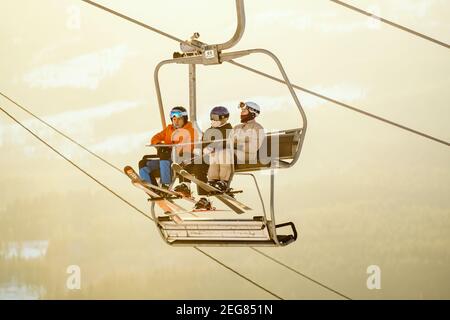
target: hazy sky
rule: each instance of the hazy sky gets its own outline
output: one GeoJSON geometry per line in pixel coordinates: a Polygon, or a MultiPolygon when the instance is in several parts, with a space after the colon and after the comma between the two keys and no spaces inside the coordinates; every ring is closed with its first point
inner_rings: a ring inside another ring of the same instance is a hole
{"type": "MultiPolygon", "coordinates": [[[[302,231],[299,240],[288,248],[264,250],[356,298],[450,298],[450,234],[450,148],[361,115],[316,97],[297,91],[306,112],[309,126],[301,158],[296,167],[276,174],[278,221],[294,221],[302,231]],[[371,264],[380,265],[385,280],[382,290],[369,290],[365,287],[366,269],[371,264]]],[[[1,1],[0,8],[0,91],[118,166],[136,165],[153,133],[161,129],[153,81],[153,69],[159,61],[170,58],[178,48],[177,43],[79,1],[69,0],[1,1]]],[[[293,83],[450,142],[450,62],[448,49],[401,31],[325,0],[246,0],[245,5],[247,22],[245,34],[235,49],[266,48],[279,57],[293,83]]],[[[103,189],[75,170],[5,116],[0,114],[0,214],[3,218],[44,213],[54,201],[63,218],[67,209],[65,199],[76,192],[81,221],[67,220],[74,228],[87,222],[91,216],[109,214],[98,228],[109,228],[112,219],[121,226],[111,236],[134,244],[139,255],[136,264],[147,263],[162,273],[168,266],[177,277],[162,280],[137,297],[166,298],[271,298],[189,248],[171,249],[162,243],[154,227],[116,199],[104,194],[103,189]],[[163,291],[164,281],[181,281],[185,285],[178,291],[163,291]],[[202,287],[203,273],[216,275],[202,287]],[[147,234],[147,243],[139,242],[143,234],[147,234]]],[[[267,129],[294,128],[300,126],[300,119],[286,87],[228,64],[218,66],[198,67],[198,97],[199,119],[204,129],[208,124],[208,111],[214,105],[224,105],[230,108],[233,124],[238,120],[237,101],[254,100],[262,106],[260,121],[267,129]]],[[[203,42],[225,42],[233,33],[236,24],[234,1],[184,1],[113,0],[97,2],[183,39],[198,31],[203,42]]],[[[363,0],[347,2],[447,43],[450,39],[450,3],[446,0],[363,0]]],[[[206,250],[287,298],[336,298],[331,294],[313,286],[243,248],[206,250]],[[242,254],[248,254],[248,260],[241,261],[242,254]]],[[[147,206],[145,196],[133,188],[125,178],[34,120],[1,97],[0,105],[77,163],[144,210],[147,206]]],[[[166,109],[173,105],[188,105],[188,71],[186,66],[169,66],[161,70],[161,83],[166,109]]],[[[26,240],[50,241],[49,248],[59,240],[66,241],[64,234],[50,235],[58,226],[52,219],[48,224],[49,236],[0,236],[2,243],[26,240]]],[[[241,62],[278,76],[276,68],[267,57],[245,57],[241,62]]],[[[88,259],[93,252],[86,248],[87,254],[66,252],[67,261],[82,259],[99,280],[101,267],[88,259]]],[[[124,252],[104,244],[106,252],[96,252],[112,265],[124,252]]],[[[131,272],[129,265],[118,266],[111,279],[131,272]]],[[[251,190],[241,198],[259,209],[251,190]]],[[[0,270],[5,284],[18,274],[0,270]]],[[[83,297],[103,297],[105,292],[82,293],[83,297]]],[[[20,224],[11,222],[12,234],[23,230],[20,224]]],[[[263,188],[267,192],[267,175],[259,174],[263,188]]],[[[47,293],[57,283],[42,283],[47,293]]],[[[235,188],[244,188],[245,181],[236,179],[235,188]]],[[[85,235],[91,241],[96,241],[96,234],[85,235]]]]}

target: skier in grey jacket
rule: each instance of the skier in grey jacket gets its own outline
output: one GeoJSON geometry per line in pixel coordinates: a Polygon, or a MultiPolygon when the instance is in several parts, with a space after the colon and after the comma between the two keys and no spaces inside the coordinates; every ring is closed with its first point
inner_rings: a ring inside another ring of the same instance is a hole
{"type": "Polygon", "coordinates": [[[260,106],[254,102],[249,101],[247,102],[241,102],[239,106],[241,110],[241,123],[235,126],[231,135],[231,140],[235,146],[236,162],[238,164],[256,164],[258,160],[257,157],[259,148],[262,146],[265,134],[263,126],[254,119],[260,114],[260,106]]]}

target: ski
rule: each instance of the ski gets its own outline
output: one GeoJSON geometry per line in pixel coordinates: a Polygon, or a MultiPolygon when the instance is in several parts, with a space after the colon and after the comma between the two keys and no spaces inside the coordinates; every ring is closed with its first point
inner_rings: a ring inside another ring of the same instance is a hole
{"type": "MultiPolygon", "coordinates": [[[[204,209],[194,209],[187,211],[181,212],[177,212],[177,214],[189,214],[197,218],[200,216],[196,215],[200,213],[205,213],[210,214],[220,212],[230,212],[233,210],[226,210],[216,209],[214,208],[210,210],[204,209]]],[[[168,214],[169,216],[173,214],[168,214]]]]}
{"type": "Polygon", "coordinates": [[[124,173],[130,178],[133,185],[138,188],[142,190],[149,196],[151,201],[155,201],[156,204],[163,210],[165,214],[170,215],[174,222],[179,224],[184,221],[176,214],[188,211],[167,199],[161,197],[151,189],[147,187],[145,182],[141,180],[139,176],[131,166],[126,166],[124,169],[124,173]]]}
{"type": "Polygon", "coordinates": [[[196,184],[201,188],[210,193],[210,195],[217,198],[235,212],[241,214],[245,212],[245,210],[251,210],[251,208],[245,205],[238,201],[234,198],[226,194],[204,182],[198,179],[194,176],[189,173],[185,170],[177,163],[172,163],[172,169],[183,177],[189,180],[194,182],[196,184]]]}
{"type": "MultiPolygon", "coordinates": [[[[161,192],[165,194],[165,195],[161,197],[164,198],[170,201],[170,203],[172,199],[183,199],[195,204],[197,202],[194,197],[187,197],[180,192],[176,192],[176,191],[159,187],[142,180],[141,179],[142,184],[146,187],[161,192]]],[[[175,213],[182,214],[190,214],[196,217],[195,213],[206,213],[232,211],[230,210],[217,210],[214,206],[213,208],[208,210],[206,209],[195,209],[184,211],[178,211],[175,213]]],[[[168,214],[169,216],[174,214],[168,214]]]]}
{"type": "Polygon", "coordinates": [[[192,197],[187,197],[182,194],[183,193],[178,192],[168,189],[162,188],[158,186],[156,186],[145,181],[142,181],[142,182],[144,186],[160,192],[162,192],[167,196],[162,196],[165,197],[169,197],[171,196],[175,198],[180,198],[188,201],[194,203],[196,203],[196,200],[192,197]]]}

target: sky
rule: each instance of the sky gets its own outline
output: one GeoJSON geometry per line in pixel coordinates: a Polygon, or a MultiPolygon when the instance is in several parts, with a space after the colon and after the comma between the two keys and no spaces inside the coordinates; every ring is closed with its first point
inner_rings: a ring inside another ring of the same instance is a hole
{"type": "MultiPolygon", "coordinates": [[[[276,206],[278,222],[293,221],[301,231],[298,241],[288,247],[262,250],[356,299],[450,299],[450,232],[450,166],[449,147],[365,116],[299,90],[297,94],[308,117],[308,129],[300,160],[293,168],[276,172],[276,206]],[[366,285],[368,266],[379,265],[381,272],[381,289],[369,290],[366,285]]],[[[263,299],[272,297],[192,249],[168,247],[160,238],[155,226],[56,155],[4,115],[0,115],[0,228],[0,298],[52,298],[263,299]],[[81,266],[83,289],[69,291],[65,286],[68,265],[81,266]],[[182,283],[176,290],[169,284],[182,283]]],[[[79,1],[71,0],[19,0],[0,3],[0,91],[117,166],[136,165],[142,155],[153,151],[145,146],[161,126],[153,80],[153,68],[179,48],[178,43],[79,1]]],[[[240,42],[231,51],[262,47],[278,55],[292,83],[339,101],[450,142],[450,62],[447,49],[325,0],[246,1],[246,30],[240,42]]],[[[268,130],[297,128],[303,124],[286,87],[229,64],[197,68],[198,121],[204,130],[208,125],[209,108],[224,104],[231,112],[231,123],[238,123],[237,103],[242,100],[256,101],[263,109],[258,121],[268,130]]],[[[97,2],[184,40],[197,31],[205,43],[222,43],[232,36],[236,23],[234,1],[180,1],[104,1],[97,2]]],[[[207,248],[206,251],[287,299],[334,299],[341,298],[291,273],[247,248],[207,248]]],[[[346,2],[449,44],[450,40],[450,4],[444,0],[364,0],[346,2]]],[[[0,96],[0,106],[80,166],[147,213],[146,196],[132,186],[126,178],[24,113],[9,101],[0,96]]],[[[161,88],[166,111],[173,105],[188,105],[188,66],[176,65],[161,69],[161,88]]],[[[279,77],[276,67],[267,57],[257,55],[243,58],[239,62],[279,77]]],[[[240,199],[255,208],[253,215],[261,214],[255,191],[244,178],[235,178],[235,187],[245,189],[240,199]]],[[[256,175],[268,201],[268,175],[263,172],[256,175]]]]}

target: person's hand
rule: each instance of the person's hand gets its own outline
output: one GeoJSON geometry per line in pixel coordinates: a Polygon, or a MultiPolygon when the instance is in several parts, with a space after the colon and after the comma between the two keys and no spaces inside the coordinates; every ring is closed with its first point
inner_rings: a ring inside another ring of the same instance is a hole
{"type": "Polygon", "coordinates": [[[213,153],[214,149],[208,146],[209,147],[205,147],[203,150],[203,155],[208,155],[212,153],[213,153]]]}
{"type": "Polygon", "coordinates": [[[200,156],[202,153],[202,149],[200,148],[196,148],[193,150],[193,154],[196,156],[200,156]]]}

